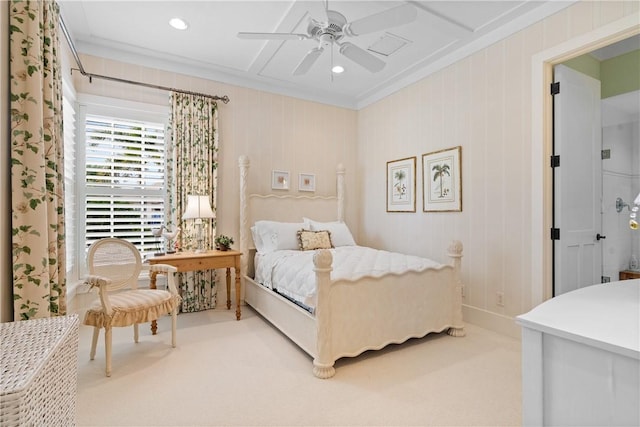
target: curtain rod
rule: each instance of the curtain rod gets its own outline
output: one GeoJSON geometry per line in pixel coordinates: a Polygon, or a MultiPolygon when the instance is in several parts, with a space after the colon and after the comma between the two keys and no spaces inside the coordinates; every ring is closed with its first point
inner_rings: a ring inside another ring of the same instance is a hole
{"type": "Polygon", "coordinates": [[[59,18],[60,26],[70,48],[75,61],[79,68],[71,68],[71,72],[75,70],[79,71],[83,76],[88,77],[91,83],[93,78],[94,78],[129,84],[130,84],[168,91],[171,91],[185,94],[202,96],[216,100],[220,100],[226,105],[230,100],[227,95],[221,97],[216,95],[212,95],[184,90],[158,85],[142,82],[134,81],[126,79],[90,73],[86,72],[82,64],[66,26],[60,14],[59,18]]]}

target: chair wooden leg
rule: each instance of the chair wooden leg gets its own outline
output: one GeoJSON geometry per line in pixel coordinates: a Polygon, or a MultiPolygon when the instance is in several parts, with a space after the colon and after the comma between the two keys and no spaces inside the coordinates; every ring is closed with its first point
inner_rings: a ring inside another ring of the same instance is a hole
{"type": "Polygon", "coordinates": [[[90,360],[94,360],[96,352],[97,342],[99,334],[100,328],[96,327],[94,327],[92,341],[90,352],[90,360]]]}
{"type": "Polygon", "coordinates": [[[111,327],[105,327],[105,343],[106,365],[106,376],[109,377],[111,376],[112,365],[111,361],[112,353],[112,331],[111,327]]]}
{"type": "Polygon", "coordinates": [[[176,337],[177,317],[177,306],[172,312],[172,347],[176,348],[176,337]]]}

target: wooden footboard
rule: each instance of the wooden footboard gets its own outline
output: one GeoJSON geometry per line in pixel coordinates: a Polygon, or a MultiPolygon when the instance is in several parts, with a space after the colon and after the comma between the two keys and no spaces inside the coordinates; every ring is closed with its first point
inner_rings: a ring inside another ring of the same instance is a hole
{"type": "Polygon", "coordinates": [[[319,378],[331,378],[335,373],[334,362],[341,357],[354,357],[368,350],[377,350],[393,343],[401,343],[411,338],[421,338],[429,333],[446,331],[454,337],[464,336],[459,272],[462,253],[462,244],[456,241],[449,246],[448,255],[453,259],[451,264],[419,272],[411,272],[400,275],[390,275],[380,278],[368,277],[355,281],[330,281],[332,256],[329,250],[318,250],[313,257],[318,286],[315,314],[310,313],[285,298],[255,282],[249,277],[245,277],[245,301],[313,358],[313,374],[319,378]]]}
{"type": "Polygon", "coordinates": [[[419,272],[410,272],[399,275],[393,274],[378,278],[366,277],[357,281],[330,281],[332,256],[329,250],[316,251],[314,262],[318,285],[315,315],[316,325],[317,353],[314,359],[314,375],[320,378],[330,378],[335,372],[333,365],[338,358],[358,355],[367,350],[376,350],[392,343],[401,343],[410,338],[420,338],[430,333],[446,331],[453,336],[464,336],[464,325],[462,321],[461,286],[459,279],[459,272],[462,253],[462,244],[456,240],[449,247],[448,254],[452,259],[452,264],[419,272]]]}

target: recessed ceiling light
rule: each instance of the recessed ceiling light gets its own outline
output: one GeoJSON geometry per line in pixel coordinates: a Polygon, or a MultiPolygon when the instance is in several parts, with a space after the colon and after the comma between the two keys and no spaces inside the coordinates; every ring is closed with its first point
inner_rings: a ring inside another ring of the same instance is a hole
{"type": "Polygon", "coordinates": [[[334,73],[339,74],[343,72],[344,72],[344,68],[342,66],[338,65],[334,66],[332,69],[333,74],[334,73]]]}
{"type": "Polygon", "coordinates": [[[178,30],[185,30],[188,28],[188,24],[185,20],[176,17],[169,20],[169,25],[178,30]]]}

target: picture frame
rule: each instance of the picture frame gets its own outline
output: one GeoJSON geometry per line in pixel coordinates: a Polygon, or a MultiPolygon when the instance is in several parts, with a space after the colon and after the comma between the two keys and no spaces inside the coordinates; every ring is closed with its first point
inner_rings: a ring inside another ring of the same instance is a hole
{"type": "Polygon", "coordinates": [[[315,192],[315,174],[303,173],[299,173],[299,191],[310,192],[315,192]]]}
{"type": "Polygon", "coordinates": [[[272,170],[272,189],[281,190],[289,190],[290,181],[289,177],[290,175],[288,171],[272,170]]]}
{"type": "Polygon", "coordinates": [[[423,183],[423,208],[424,212],[462,212],[462,195],[461,146],[457,146],[439,151],[423,154],[422,159],[423,183]]]}
{"type": "Polygon", "coordinates": [[[387,179],[386,200],[387,204],[386,209],[387,212],[416,212],[416,156],[410,157],[387,162],[387,179]]]}

